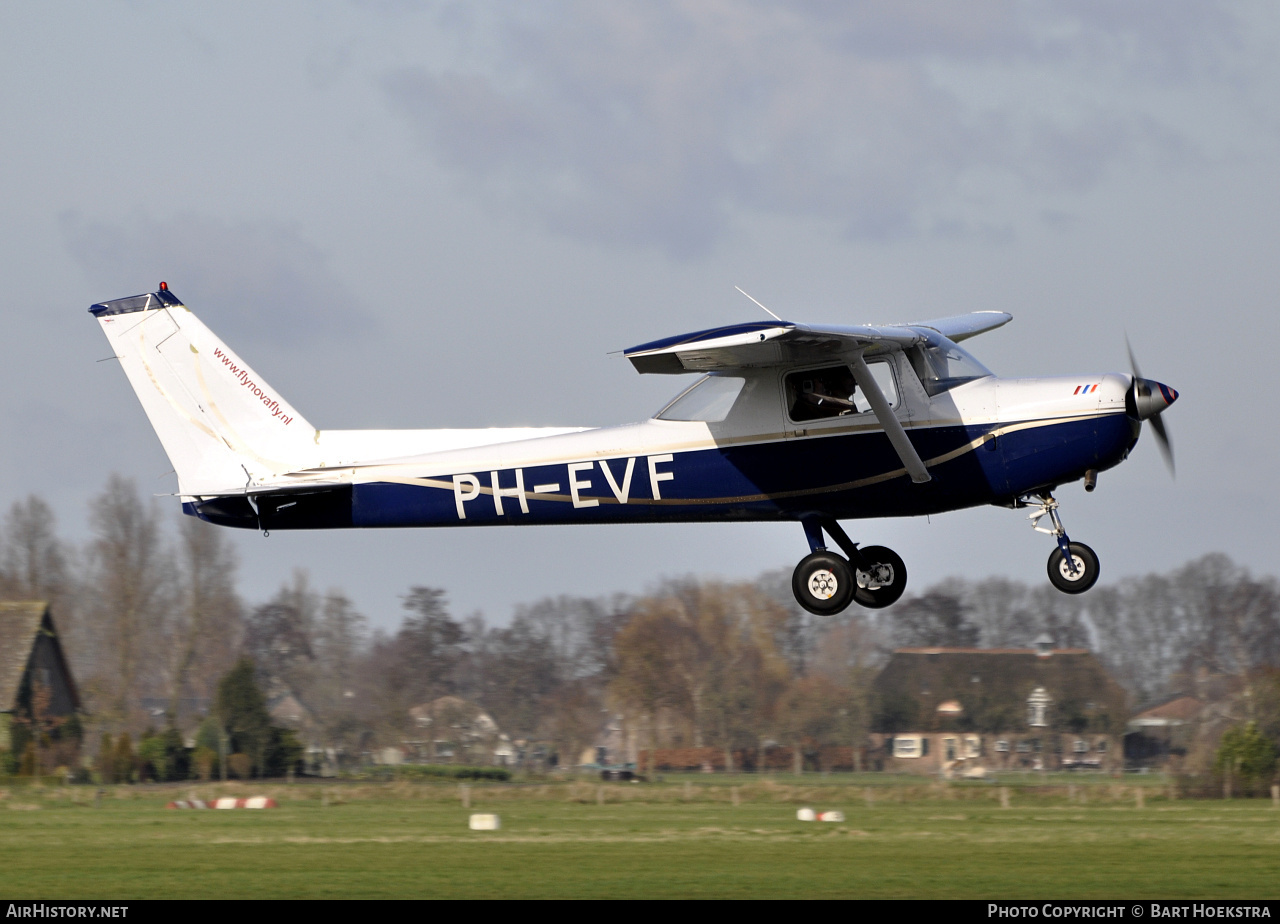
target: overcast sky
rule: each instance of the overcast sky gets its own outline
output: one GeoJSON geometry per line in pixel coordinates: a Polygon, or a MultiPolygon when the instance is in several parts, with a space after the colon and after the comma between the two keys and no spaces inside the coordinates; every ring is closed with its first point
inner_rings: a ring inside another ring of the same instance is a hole
{"type": "MultiPolygon", "coordinates": [[[[1127,371],[1126,330],[1146,373],[1182,392],[1166,419],[1177,451],[1178,477],[1171,479],[1150,436],[1088,496],[1076,485],[1059,493],[1069,534],[1098,550],[1105,584],[1219,550],[1260,572],[1277,573],[1275,552],[1280,259],[1280,9],[1271,3],[1151,2],[694,3],[116,2],[0,4],[0,275],[6,333],[0,370],[0,506],[35,492],[51,502],[68,541],[87,539],[87,501],[118,471],[151,495],[175,490],[159,445],[87,310],[89,303],[153,290],[162,279],[296,408],[320,428],[616,424],[648,417],[681,383],[667,376],[639,377],[614,350],[686,330],[764,317],[734,285],[796,322],[895,322],[981,309],[1010,311],[1013,323],[968,344],[996,373],[1014,376],[1127,371]]],[[[506,620],[514,604],[549,594],[638,591],[667,575],[747,576],[794,564],[807,550],[800,526],[730,524],[253,534],[232,530],[245,594],[257,603],[302,565],[319,585],[343,587],[376,624],[396,622],[400,596],[414,583],[445,587],[457,611],[506,620]]],[[[951,575],[1042,581],[1052,541],[1031,531],[1023,512],[987,508],[934,517],[847,523],[856,540],[894,547],[906,560],[914,590],[951,575]]]]}

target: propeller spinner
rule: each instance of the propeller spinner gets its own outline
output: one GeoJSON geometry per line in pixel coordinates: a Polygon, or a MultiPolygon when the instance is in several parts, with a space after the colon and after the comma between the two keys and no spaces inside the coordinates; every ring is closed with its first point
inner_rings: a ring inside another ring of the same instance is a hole
{"type": "Polygon", "coordinates": [[[1155,433],[1160,449],[1172,475],[1175,471],[1174,459],[1168,432],[1159,415],[1178,398],[1178,392],[1172,388],[1156,381],[1143,378],[1126,335],[1126,345],[1133,375],[1133,379],[1126,396],[1126,409],[1129,416],[1135,420],[1148,422],[1155,433]]]}

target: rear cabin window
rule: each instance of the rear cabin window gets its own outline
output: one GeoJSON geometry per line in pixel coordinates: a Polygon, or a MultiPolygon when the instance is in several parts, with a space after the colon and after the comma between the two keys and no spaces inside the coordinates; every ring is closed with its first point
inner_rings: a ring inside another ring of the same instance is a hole
{"type": "MultiPolygon", "coordinates": [[[[857,385],[850,366],[842,365],[790,373],[784,378],[784,389],[790,419],[797,422],[822,420],[871,412],[871,406],[864,393],[857,385]]],[[[890,406],[896,405],[898,398],[896,383],[888,362],[871,362],[868,367],[890,406]]]]}
{"type": "Polygon", "coordinates": [[[745,379],[741,377],[707,375],[680,394],[655,416],[661,420],[717,422],[723,421],[728,415],[744,387],[745,379]]]}

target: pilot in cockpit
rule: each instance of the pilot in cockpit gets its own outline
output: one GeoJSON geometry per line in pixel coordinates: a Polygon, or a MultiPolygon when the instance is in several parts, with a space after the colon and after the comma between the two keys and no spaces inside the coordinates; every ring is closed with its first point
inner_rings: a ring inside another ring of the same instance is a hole
{"type": "Polygon", "coordinates": [[[846,365],[804,373],[799,383],[798,393],[792,414],[793,420],[814,419],[847,415],[858,411],[855,403],[856,383],[851,371],[846,365]]]}

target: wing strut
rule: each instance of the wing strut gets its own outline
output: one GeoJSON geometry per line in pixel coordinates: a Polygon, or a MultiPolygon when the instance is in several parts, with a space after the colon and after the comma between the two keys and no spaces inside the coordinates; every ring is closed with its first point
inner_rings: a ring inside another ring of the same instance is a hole
{"type": "Polygon", "coordinates": [[[852,362],[855,378],[871,406],[876,417],[914,483],[928,483],[932,478],[910,441],[904,429],[893,413],[888,402],[863,359],[861,352],[853,355],[852,362]]]}

